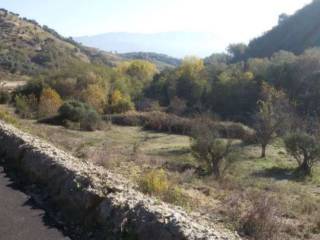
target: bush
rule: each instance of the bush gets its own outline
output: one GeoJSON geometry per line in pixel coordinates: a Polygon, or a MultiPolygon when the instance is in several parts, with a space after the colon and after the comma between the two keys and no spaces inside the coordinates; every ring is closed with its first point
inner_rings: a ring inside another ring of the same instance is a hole
{"type": "Polygon", "coordinates": [[[24,96],[35,96],[36,99],[39,100],[44,88],[45,88],[45,83],[41,80],[31,80],[33,81],[29,81],[27,84],[16,89],[13,93],[14,99],[17,95],[24,96]]]}
{"type": "Polygon", "coordinates": [[[287,152],[295,158],[298,164],[298,172],[304,175],[311,175],[311,171],[313,166],[315,162],[320,160],[320,146],[319,139],[315,136],[312,135],[305,132],[296,132],[298,133],[293,133],[289,135],[285,138],[285,145],[287,152]]]}
{"type": "Polygon", "coordinates": [[[0,109],[0,120],[1,120],[5,122],[13,125],[17,125],[18,124],[17,119],[8,112],[4,110],[0,109]]]}
{"type": "Polygon", "coordinates": [[[237,230],[242,235],[249,237],[248,239],[262,240],[268,240],[285,239],[287,238],[281,238],[282,233],[281,232],[283,224],[281,220],[282,214],[280,206],[274,196],[265,192],[250,189],[249,191],[241,190],[241,192],[233,193],[227,196],[224,209],[229,219],[237,230]]]}
{"type": "Polygon", "coordinates": [[[153,170],[149,172],[144,176],[145,177],[140,178],[139,182],[138,182],[140,190],[144,193],[150,194],[154,194],[160,196],[165,194],[169,189],[169,182],[166,173],[162,170],[153,170]]]}
{"type": "Polygon", "coordinates": [[[92,110],[88,110],[90,111],[85,112],[80,121],[80,129],[83,130],[89,131],[93,131],[100,128],[101,126],[101,118],[99,114],[96,111],[92,110]]]}
{"type": "Polygon", "coordinates": [[[81,130],[88,130],[92,131],[97,129],[100,127],[101,123],[101,119],[98,113],[92,108],[86,104],[78,101],[73,100],[65,103],[60,107],[59,112],[61,120],[65,121],[69,121],[79,123],[81,124],[79,125],[81,130]]]}
{"type": "Polygon", "coordinates": [[[157,196],[159,197],[166,202],[182,206],[186,206],[188,205],[188,201],[187,197],[183,194],[180,188],[176,186],[171,182],[169,180],[167,175],[163,169],[160,170],[152,170],[148,172],[143,176],[142,175],[138,181],[138,183],[139,189],[144,193],[157,196]]]}
{"type": "MultiPolygon", "coordinates": [[[[120,125],[131,126],[143,126],[146,130],[150,130],[163,132],[167,132],[177,134],[190,134],[192,126],[196,125],[197,119],[179,117],[179,116],[173,114],[169,114],[162,112],[147,112],[143,113],[135,112],[130,112],[126,114],[107,115],[105,119],[111,119],[112,123],[120,125]]],[[[219,122],[211,120],[210,122],[211,128],[216,129],[221,137],[226,138],[230,138],[241,139],[247,143],[250,144],[255,142],[255,131],[240,123],[228,122],[219,122]]]]}
{"type": "Polygon", "coordinates": [[[65,102],[61,107],[60,107],[58,111],[62,119],[63,119],[76,122],[80,122],[83,117],[85,114],[87,112],[92,109],[88,106],[88,105],[82,102],[74,100],[73,100],[65,102]]]}
{"type": "Polygon", "coordinates": [[[251,199],[251,207],[242,219],[241,222],[241,231],[248,236],[252,237],[256,240],[267,240],[278,239],[280,233],[281,223],[279,219],[281,215],[277,206],[275,199],[269,196],[263,195],[258,195],[251,199]]]}
{"type": "Polygon", "coordinates": [[[22,95],[17,95],[15,98],[15,103],[16,111],[21,117],[26,118],[31,118],[35,116],[37,111],[38,106],[38,102],[36,97],[34,96],[36,95],[30,95],[26,96],[22,95]]]}

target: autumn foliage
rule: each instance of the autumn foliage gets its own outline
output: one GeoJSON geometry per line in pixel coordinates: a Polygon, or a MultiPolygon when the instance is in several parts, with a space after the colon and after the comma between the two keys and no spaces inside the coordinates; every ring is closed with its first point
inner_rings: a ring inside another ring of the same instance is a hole
{"type": "Polygon", "coordinates": [[[50,88],[45,88],[47,89],[44,89],[40,97],[38,112],[39,116],[42,117],[49,117],[55,115],[58,111],[63,102],[59,94],[54,90],[50,88]]]}

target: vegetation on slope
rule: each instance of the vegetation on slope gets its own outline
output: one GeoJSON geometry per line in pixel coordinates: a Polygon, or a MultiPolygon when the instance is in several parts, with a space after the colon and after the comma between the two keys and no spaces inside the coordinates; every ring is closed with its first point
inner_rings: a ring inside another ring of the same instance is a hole
{"type": "Polygon", "coordinates": [[[157,65],[158,69],[161,70],[165,69],[166,68],[174,68],[179,66],[181,62],[181,60],[168,56],[164,54],[161,54],[149,52],[135,52],[133,53],[129,53],[121,54],[119,55],[125,57],[123,58],[131,59],[135,59],[146,60],[152,62],[157,65]]]}
{"type": "Polygon", "coordinates": [[[246,57],[269,57],[276,52],[282,50],[289,51],[297,54],[301,54],[305,50],[312,47],[316,47],[320,46],[320,30],[319,26],[320,18],[320,1],[314,0],[313,2],[297,12],[293,16],[288,16],[284,14],[280,16],[278,25],[271,30],[267,32],[262,36],[251,41],[246,52],[246,57]]]}

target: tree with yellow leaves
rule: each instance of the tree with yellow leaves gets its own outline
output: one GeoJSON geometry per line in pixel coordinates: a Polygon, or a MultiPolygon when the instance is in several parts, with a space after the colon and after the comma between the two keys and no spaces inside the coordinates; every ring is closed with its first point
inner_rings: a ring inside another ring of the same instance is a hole
{"type": "Polygon", "coordinates": [[[102,113],[103,113],[105,106],[107,102],[107,98],[105,89],[99,85],[95,84],[91,84],[82,92],[81,97],[84,102],[88,104],[96,110],[97,112],[102,113]]]}
{"type": "Polygon", "coordinates": [[[129,96],[126,96],[122,94],[119,90],[114,90],[111,95],[110,100],[110,104],[108,108],[108,112],[113,113],[122,113],[134,109],[134,105],[131,100],[129,96]]]}
{"type": "Polygon", "coordinates": [[[38,109],[38,113],[39,117],[49,117],[55,115],[58,111],[63,102],[59,94],[54,90],[50,88],[47,88],[43,90],[41,95],[40,98],[38,109]]]}

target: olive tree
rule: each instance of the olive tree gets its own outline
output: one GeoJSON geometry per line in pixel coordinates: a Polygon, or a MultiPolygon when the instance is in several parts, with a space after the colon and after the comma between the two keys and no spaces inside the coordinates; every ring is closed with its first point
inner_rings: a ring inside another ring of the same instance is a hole
{"type": "Polygon", "coordinates": [[[212,125],[210,120],[206,120],[202,119],[195,124],[192,129],[191,138],[191,146],[192,152],[196,159],[205,164],[207,168],[209,173],[214,175],[216,178],[220,178],[222,174],[228,165],[228,156],[232,150],[232,143],[230,139],[221,139],[218,132],[214,129],[212,125]]]}
{"type": "Polygon", "coordinates": [[[314,163],[320,160],[320,139],[315,128],[311,131],[303,130],[299,130],[289,134],[284,140],[286,149],[289,154],[295,158],[298,164],[297,171],[305,175],[311,175],[314,163]]]}

